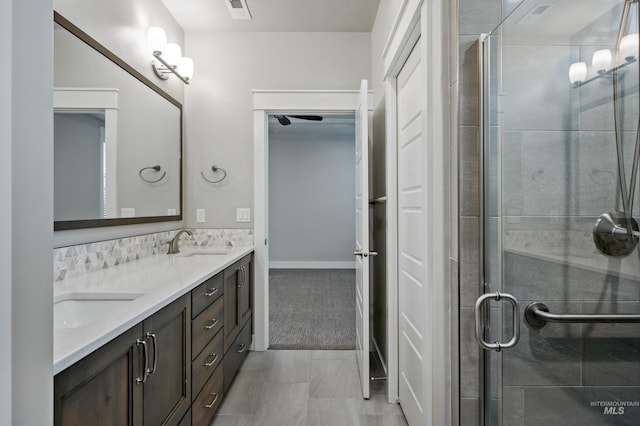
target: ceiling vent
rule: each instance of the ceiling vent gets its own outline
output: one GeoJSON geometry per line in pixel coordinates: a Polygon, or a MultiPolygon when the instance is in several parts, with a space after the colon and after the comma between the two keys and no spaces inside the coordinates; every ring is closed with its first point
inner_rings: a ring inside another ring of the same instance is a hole
{"type": "Polygon", "coordinates": [[[228,8],[233,19],[251,19],[251,15],[248,8],[245,0],[224,0],[228,8]]]}
{"type": "Polygon", "coordinates": [[[551,4],[536,4],[523,16],[516,22],[519,24],[533,24],[537,22],[552,9],[553,5],[551,4]]]}

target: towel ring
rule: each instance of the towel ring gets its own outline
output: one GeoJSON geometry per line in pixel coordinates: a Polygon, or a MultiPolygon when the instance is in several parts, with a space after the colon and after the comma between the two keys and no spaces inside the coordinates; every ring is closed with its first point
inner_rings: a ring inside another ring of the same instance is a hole
{"type": "Polygon", "coordinates": [[[161,177],[156,180],[149,180],[145,178],[142,174],[145,170],[153,170],[156,172],[160,172],[162,166],[158,165],[154,165],[156,166],[150,166],[140,169],[139,174],[140,178],[144,181],[148,183],[156,183],[162,180],[166,175],[166,171],[163,171],[163,173],[161,177]]]}
{"type": "Polygon", "coordinates": [[[221,178],[217,180],[211,180],[207,179],[207,178],[201,170],[201,175],[204,180],[210,183],[218,183],[224,180],[227,176],[227,172],[223,169],[214,165],[213,164],[211,168],[212,172],[216,173],[220,170],[223,174],[221,178]]]}

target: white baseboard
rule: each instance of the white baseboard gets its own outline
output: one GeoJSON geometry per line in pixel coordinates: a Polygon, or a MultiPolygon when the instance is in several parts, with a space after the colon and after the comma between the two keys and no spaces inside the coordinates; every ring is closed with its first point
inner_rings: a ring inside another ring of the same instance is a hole
{"type": "Polygon", "coordinates": [[[269,269],[355,269],[355,262],[348,261],[344,262],[336,261],[332,262],[298,261],[269,261],[269,269]]]}

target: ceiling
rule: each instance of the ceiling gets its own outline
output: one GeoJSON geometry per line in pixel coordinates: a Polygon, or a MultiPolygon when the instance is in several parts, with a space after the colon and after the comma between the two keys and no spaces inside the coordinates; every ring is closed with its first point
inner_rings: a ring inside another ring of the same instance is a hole
{"type": "Polygon", "coordinates": [[[232,19],[224,0],[161,0],[166,6],[186,32],[192,31],[259,32],[371,32],[380,0],[245,0],[252,17],[252,20],[236,20],[232,19]]]}

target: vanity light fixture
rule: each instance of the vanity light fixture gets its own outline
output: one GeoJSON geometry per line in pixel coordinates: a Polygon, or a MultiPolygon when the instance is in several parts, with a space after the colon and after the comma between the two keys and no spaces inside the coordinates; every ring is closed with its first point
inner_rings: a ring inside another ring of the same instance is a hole
{"type": "Polygon", "coordinates": [[[167,43],[166,33],[161,27],[150,27],[148,31],[148,43],[153,53],[154,60],[152,62],[152,67],[157,77],[163,80],[167,80],[171,74],[175,75],[186,84],[189,84],[194,72],[194,65],[192,59],[187,57],[183,57],[180,46],[174,43],[167,43]]]}
{"type": "Polygon", "coordinates": [[[572,84],[581,83],[584,81],[587,75],[587,66],[585,62],[572,63],[569,69],[569,79],[572,84]]]}
{"type": "Polygon", "coordinates": [[[593,53],[592,60],[592,66],[595,71],[599,74],[605,74],[611,67],[612,61],[612,57],[610,49],[600,49],[593,53]]]}

